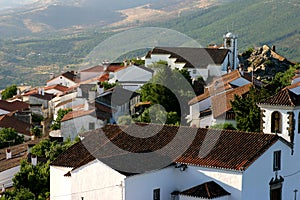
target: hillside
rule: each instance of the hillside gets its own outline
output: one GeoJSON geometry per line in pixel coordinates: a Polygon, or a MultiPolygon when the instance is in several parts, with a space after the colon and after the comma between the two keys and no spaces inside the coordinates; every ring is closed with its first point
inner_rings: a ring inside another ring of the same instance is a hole
{"type": "Polygon", "coordinates": [[[121,3],[117,0],[105,1],[106,11],[102,13],[104,1],[90,0],[63,1],[59,0],[32,0],[34,6],[26,6],[18,5],[18,9],[1,11],[0,18],[0,75],[0,89],[12,83],[25,83],[35,85],[41,84],[49,78],[49,73],[54,71],[58,73],[62,70],[75,69],[97,44],[118,31],[133,27],[156,26],[176,30],[195,39],[204,46],[212,43],[221,44],[223,35],[228,31],[238,34],[239,51],[241,52],[251,47],[267,45],[271,46],[275,45],[277,52],[292,61],[300,62],[300,15],[299,11],[300,3],[296,0],[281,1],[277,0],[266,1],[254,0],[216,0],[212,1],[204,0],[144,0],[138,1],[132,0],[121,3]],[[87,9],[94,5],[100,8],[87,9]]]}
{"type": "Polygon", "coordinates": [[[287,0],[283,1],[277,0],[266,1],[256,0],[235,0],[230,3],[214,7],[209,8],[205,10],[200,10],[192,13],[164,23],[160,23],[159,26],[176,30],[186,34],[200,42],[204,46],[211,43],[221,44],[222,40],[223,34],[229,31],[233,32],[239,36],[239,44],[240,52],[251,47],[261,46],[265,44],[271,46],[276,44],[277,51],[289,59],[295,61],[300,61],[300,11],[299,13],[300,3],[298,0],[287,0]]]}

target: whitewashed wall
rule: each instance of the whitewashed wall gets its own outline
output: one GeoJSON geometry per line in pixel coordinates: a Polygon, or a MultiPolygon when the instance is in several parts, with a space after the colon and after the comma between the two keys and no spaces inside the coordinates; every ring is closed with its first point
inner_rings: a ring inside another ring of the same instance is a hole
{"type": "Polygon", "coordinates": [[[47,86],[55,85],[60,84],[64,86],[69,87],[76,85],[76,83],[71,80],[66,78],[63,76],[59,76],[47,82],[47,86]]]}
{"type": "Polygon", "coordinates": [[[61,122],[61,132],[62,136],[64,139],[64,141],[69,138],[72,140],[74,140],[77,135],[84,132],[89,131],[89,123],[94,123],[95,125],[95,129],[103,127],[105,124],[105,122],[90,115],[84,115],[86,116],[79,117],[69,120],[61,122]]]}
{"type": "Polygon", "coordinates": [[[112,169],[98,160],[94,160],[86,165],[81,167],[77,169],[72,172],[72,199],[81,199],[81,197],[84,197],[84,200],[124,200],[124,182],[125,176],[112,169]]]}
{"type": "Polygon", "coordinates": [[[50,199],[53,200],[71,200],[71,177],[65,177],[64,175],[70,171],[72,169],[71,168],[52,166],[50,166],[50,199]]]}
{"type": "Polygon", "coordinates": [[[242,177],[242,173],[234,171],[226,170],[205,168],[199,167],[189,166],[185,171],[181,171],[173,166],[160,170],[147,173],[126,178],[125,182],[126,186],[126,200],[132,200],[136,199],[151,200],[153,199],[153,190],[160,188],[161,199],[170,199],[171,195],[170,194],[174,191],[182,191],[201,184],[213,180],[219,184],[226,190],[231,193],[231,199],[236,200],[241,199],[242,177]]]}
{"type": "Polygon", "coordinates": [[[299,159],[295,155],[291,155],[291,149],[285,144],[279,141],[270,148],[259,158],[244,172],[243,179],[243,187],[242,198],[243,200],[264,199],[269,199],[270,192],[270,188],[269,183],[272,178],[275,178],[275,173],[273,170],[273,157],[274,151],[281,150],[281,170],[278,171],[278,176],[281,176],[285,179],[283,183],[282,194],[283,200],[292,199],[294,198],[293,190],[296,189],[300,190],[300,184],[299,180],[300,178],[300,174],[295,174],[300,168],[299,163],[299,159]],[[295,175],[289,177],[285,177],[291,174],[295,175]]]}

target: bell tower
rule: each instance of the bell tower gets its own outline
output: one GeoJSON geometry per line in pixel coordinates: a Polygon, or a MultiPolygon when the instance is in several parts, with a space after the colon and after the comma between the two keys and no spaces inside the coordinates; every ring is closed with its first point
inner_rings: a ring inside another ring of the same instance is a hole
{"type": "Polygon", "coordinates": [[[229,56],[229,65],[233,71],[234,70],[237,69],[239,65],[238,55],[237,40],[238,37],[232,33],[230,32],[227,33],[227,34],[223,36],[224,48],[229,50],[230,51],[229,56]]]}

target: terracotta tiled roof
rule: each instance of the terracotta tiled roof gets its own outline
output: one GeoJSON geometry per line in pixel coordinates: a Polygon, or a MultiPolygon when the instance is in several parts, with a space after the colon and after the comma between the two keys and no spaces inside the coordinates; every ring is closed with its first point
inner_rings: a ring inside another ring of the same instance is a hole
{"type": "Polygon", "coordinates": [[[223,63],[228,53],[228,49],[222,49],[200,48],[178,47],[155,47],[154,49],[147,54],[147,58],[151,58],[151,54],[170,54],[171,59],[172,58],[177,58],[176,62],[182,63],[186,63],[185,68],[205,68],[210,64],[217,64],[219,65],[223,63]]]}
{"type": "Polygon", "coordinates": [[[100,82],[104,82],[109,80],[109,73],[104,73],[99,79],[100,82]]]}
{"type": "Polygon", "coordinates": [[[64,116],[61,121],[63,122],[66,121],[77,118],[88,115],[92,115],[94,113],[95,116],[95,110],[78,110],[76,111],[72,111],[68,113],[65,115],[64,116]]]}
{"type": "Polygon", "coordinates": [[[299,96],[288,90],[290,89],[287,88],[285,88],[273,96],[259,103],[261,105],[286,106],[296,106],[300,105],[300,94],[299,96]]]}
{"type": "Polygon", "coordinates": [[[189,105],[192,105],[199,102],[204,100],[210,97],[211,96],[217,95],[219,93],[232,89],[232,87],[229,83],[241,77],[241,76],[238,70],[235,70],[231,72],[213,80],[213,82],[208,85],[205,89],[204,93],[192,99],[189,103],[189,105]]]}
{"type": "Polygon", "coordinates": [[[16,145],[9,147],[12,153],[12,158],[10,159],[6,159],[6,150],[7,148],[0,149],[0,172],[7,170],[20,165],[20,162],[21,160],[26,158],[28,150],[28,145],[32,145],[36,144],[41,140],[37,140],[35,141],[30,141],[22,144],[16,145]]]}
{"type": "Polygon", "coordinates": [[[213,114],[214,118],[216,118],[224,114],[232,108],[231,104],[230,102],[234,100],[234,96],[237,95],[237,96],[241,96],[249,91],[252,85],[252,83],[245,85],[228,91],[224,93],[222,93],[212,97],[211,101],[213,114]]]}
{"type": "Polygon", "coordinates": [[[45,91],[44,95],[40,94],[33,94],[29,96],[35,97],[39,99],[48,100],[49,101],[55,97],[57,95],[46,93],[45,91]]]}
{"type": "Polygon", "coordinates": [[[104,72],[104,67],[99,65],[92,67],[82,70],[80,71],[83,72],[104,72]]]}
{"type": "Polygon", "coordinates": [[[291,85],[286,87],[286,88],[290,90],[296,88],[300,86],[300,82],[298,82],[296,83],[291,85]]]}
{"type": "MultiPolygon", "coordinates": [[[[74,82],[78,82],[78,78],[74,71],[69,71],[65,72],[58,76],[58,77],[60,76],[62,76],[74,82]]],[[[46,82],[50,82],[52,80],[56,79],[57,77],[55,77],[51,79],[46,82]]]]}
{"type": "Polygon", "coordinates": [[[31,136],[30,129],[31,129],[31,125],[15,118],[12,114],[8,114],[6,115],[0,116],[0,127],[3,128],[14,128],[16,132],[24,135],[31,136]]]}
{"type": "Polygon", "coordinates": [[[5,110],[10,112],[17,111],[22,111],[26,109],[29,109],[29,104],[21,101],[15,101],[9,102],[4,100],[0,100],[0,109],[5,110]]]}
{"type": "MultiPolygon", "coordinates": [[[[163,125],[147,124],[136,126],[126,126],[108,125],[100,129],[89,132],[84,140],[76,144],[61,154],[52,164],[53,166],[74,167],[79,167],[95,159],[96,158],[113,168],[120,167],[124,165],[132,165],[133,168],[137,163],[122,163],[120,158],[128,154],[120,153],[111,147],[111,143],[119,148],[129,152],[136,153],[155,152],[165,147],[166,153],[156,155],[160,159],[168,159],[171,164],[175,162],[190,165],[237,170],[245,170],[271,146],[279,140],[284,140],[277,135],[241,132],[237,131],[206,129],[201,128],[197,129],[188,127],[180,127],[163,125]],[[186,151],[181,150],[184,142],[193,135],[196,136],[191,138],[191,144],[186,151]],[[129,134],[130,133],[140,133],[142,137],[135,137],[129,134]],[[173,142],[175,135],[177,139],[173,142]],[[172,141],[172,145],[168,145],[172,141]],[[177,155],[174,157],[171,155],[177,155]]],[[[143,163],[150,166],[153,163],[143,163]]]]}
{"type": "MultiPolygon", "coordinates": [[[[60,91],[64,93],[70,90],[69,89],[69,88],[65,86],[58,84],[56,85],[47,86],[43,87],[39,87],[42,89],[44,89],[45,93],[47,90],[51,90],[54,89],[60,91]]],[[[37,94],[38,92],[38,88],[35,88],[23,94],[23,96],[28,96],[33,94],[37,94]]]]}
{"type": "Polygon", "coordinates": [[[197,186],[191,188],[181,192],[178,193],[181,195],[182,195],[206,199],[211,199],[218,198],[223,196],[230,195],[230,193],[228,192],[218,184],[216,182],[212,181],[210,181],[197,186]]]}
{"type": "Polygon", "coordinates": [[[124,66],[120,65],[111,64],[107,67],[106,71],[109,72],[114,72],[122,68],[124,68],[124,66]]]}

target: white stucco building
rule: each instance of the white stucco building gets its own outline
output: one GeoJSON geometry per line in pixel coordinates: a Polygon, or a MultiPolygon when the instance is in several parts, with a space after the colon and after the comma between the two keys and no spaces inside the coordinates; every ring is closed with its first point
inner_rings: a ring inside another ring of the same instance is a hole
{"type": "Polygon", "coordinates": [[[295,194],[293,190],[300,190],[299,176],[297,172],[300,168],[297,153],[292,151],[292,144],[277,135],[272,134],[250,133],[226,130],[199,129],[187,127],[166,126],[150,124],[138,127],[133,125],[127,126],[108,125],[100,129],[87,133],[84,139],[60,155],[52,164],[50,168],[51,180],[51,199],[58,199],[63,196],[90,198],[97,194],[97,199],[105,199],[107,189],[111,188],[111,199],[120,199],[133,200],[140,199],[147,200],[190,199],[194,200],[201,199],[235,200],[272,199],[293,199],[295,194]],[[132,162],[132,153],[141,156],[138,162],[132,162]],[[134,139],[130,133],[139,133],[145,137],[134,139]],[[183,151],[182,147],[190,139],[191,143],[183,151]],[[148,157],[149,153],[154,153],[152,157],[148,157]],[[159,149],[165,149],[160,153],[159,149]],[[159,165],[165,162],[163,166],[159,165]]]}

